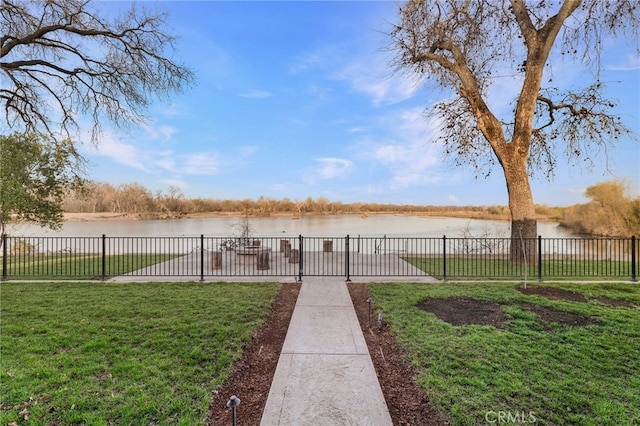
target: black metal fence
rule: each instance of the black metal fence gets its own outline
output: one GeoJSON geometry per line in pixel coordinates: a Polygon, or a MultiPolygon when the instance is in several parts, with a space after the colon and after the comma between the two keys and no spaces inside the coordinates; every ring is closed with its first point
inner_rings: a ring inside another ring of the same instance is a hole
{"type": "Polygon", "coordinates": [[[294,277],[300,281],[305,276],[341,276],[348,280],[357,276],[396,277],[433,277],[437,279],[564,279],[629,279],[636,282],[640,249],[637,238],[538,238],[534,241],[512,240],[508,238],[461,238],[341,237],[274,237],[256,238],[218,237],[117,237],[6,237],[2,239],[1,279],[106,279],[117,276],[146,277],[150,276],[207,278],[241,276],[294,277]],[[535,253],[528,253],[518,261],[511,260],[511,244],[519,244],[523,250],[535,247],[535,253]]]}

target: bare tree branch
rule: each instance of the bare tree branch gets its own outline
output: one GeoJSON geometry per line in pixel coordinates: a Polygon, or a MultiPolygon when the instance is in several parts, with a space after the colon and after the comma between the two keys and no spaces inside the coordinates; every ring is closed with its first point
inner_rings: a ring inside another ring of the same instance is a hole
{"type": "Polygon", "coordinates": [[[448,155],[453,156],[456,164],[471,164],[477,174],[497,163],[501,166],[506,181],[512,220],[512,237],[517,238],[533,238],[536,234],[536,216],[529,178],[535,171],[542,171],[551,178],[560,152],[572,161],[600,156],[623,135],[632,134],[613,111],[615,104],[606,99],[604,88],[598,77],[602,66],[599,55],[604,37],[626,34],[637,40],[640,27],[640,4],[635,0],[600,1],[596,0],[531,1],[513,0],[503,2],[490,0],[409,0],[399,8],[399,21],[390,32],[390,50],[396,55],[393,64],[397,70],[416,75],[449,98],[433,104],[431,110],[442,124],[438,138],[448,155]],[[562,92],[559,88],[543,87],[543,78],[561,58],[575,62],[581,62],[593,71],[595,83],[583,89],[562,92]],[[492,106],[488,102],[491,86],[496,83],[495,73],[497,69],[513,76],[513,81],[522,84],[513,92],[512,115],[492,106]]]}
{"type": "Polygon", "coordinates": [[[177,63],[166,54],[174,48],[175,37],[167,32],[166,16],[161,13],[152,13],[135,5],[126,13],[115,18],[103,19],[91,0],[38,0],[27,2],[19,0],[4,0],[1,6],[0,65],[1,98],[5,101],[4,122],[12,131],[37,132],[52,137],[69,137],[78,127],[78,120],[81,114],[86,114],[93,118],[93,137],[94,141],[105,117],[117,125],[126,125],[145,121],[145,110],[154,98],[163,98],[181,90],[193,82],[193,74],[189,69],[177,63]]]}

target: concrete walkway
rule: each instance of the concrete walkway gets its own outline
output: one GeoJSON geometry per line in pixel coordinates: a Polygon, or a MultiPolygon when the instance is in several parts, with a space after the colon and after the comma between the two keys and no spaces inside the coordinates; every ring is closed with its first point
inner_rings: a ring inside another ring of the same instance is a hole
{"type": "Polygon", "coordinates": [[[277,367],[261,422],[262,426],[283,425],[365,425],[386,426],[392,423],[369,352],[345,283],[341,278],[307,278],[303,281],[277,367]]]}

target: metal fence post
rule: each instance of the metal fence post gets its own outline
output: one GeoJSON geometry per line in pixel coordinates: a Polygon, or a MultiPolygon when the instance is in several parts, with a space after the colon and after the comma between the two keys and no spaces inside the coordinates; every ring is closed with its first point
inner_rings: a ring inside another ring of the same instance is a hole
{"type": "Polygon", "coordinates": [[[346,282],[350,282],[350,272],[349,267],[350,262],[349,257],[350,257],[349,253],[350,253],[349,243],[350,239],[348,234],[345,238],[345,266],[346,278],[346,282]]]}
{"type": "Polygon", "coordinates": [[[200,282],[204,282],[204,236],[205,235],[201,234],[200,239],[200,282]]]}
{"type": "Polygon", "coordinates": [[[300,233],[299,236],[299,245],[298,256],[299,256],[298,263],[299,263],[298,280],[300,282],[302,282],[303,272],[303,237],[300,233]]]}
{"type": "Polygon", "coordinates": [[[446,235],[443,235],[443,281],[446,281],[446,235]]]}
{"type": "MultiPolygon", "coordinates": [[[[5,234],[0,236],[1,249],[0,280],[5,281],[22,275],[41,276],[56,274],[72,277],[89,275],[104,281],[121,274],[142,275],[163,275],[163,271],[173,274],[184,274],[183,265],[187,262],[190,268],[187,274],[195,278],[200,275],[200,282],[213,275],[204,268],[215,268],[217,259],[204,251],[214,250],[216,237],[208,239],[201,233],[199,243],[191,237],[133,239],[122,237],[93,236],[89,247],[86,239],[66,237],[46,237],[42,239],[15,238],[5,234]],[[168,247],[172,250],[174,240],[178,240],[179,248],[188,243],[190,256],[168,263],[160,255],[152,266],[140,266],[129,258],[140,253],[159,253],[168,247]],[[92,262],[86,261],[79,266],[61,268],[62,273],[57,272],[55,260],[68,261],[73,254],[78,252],[78,259],[88,257],[83,253],[91,253],[92,262]],[[26,266],[19,268],[30,256],[41,261],[41,266],[26,266]],[[46,253],[62,253],[51,259],[46,258],[46,253]],[[212,248],[205,247],[211,242],[212,248]]],[[[590,267],[591,252],[598,263],[598,274],[637,282],[640,263],[640,239],[638,235],[612,240],[597,238],[544,238],[538,234],[536,247],[533,239],[529,240],[532,253],[537,253],[537,263],[530,255],[531,263],[525,266],[529,278],[533,280],[532,267],[537,266],[537,281],[541,283],[548,272],[549,277],[593,277],[590,267]],[[552,268],[550,262],[558,262],[552,268]]],[[[449,265],[453,279],[469,275],[508,278],[511,270],[492,267],[493,263],[502,256],[501,247],[507,247],[509,240],[485,239],[481,246],[476,239],[452,238],[452,257],[448,260],[448,237],[444,235],[440,238],[430,238],[425,251],[415,242],[421,239],[387,237],[391,252],[415,253],[417,260],[424,258],[434,261],[433,270],[424,271],[446,282],[449,277],[449,265]],[[437,257],[441,256],[441,271],[437,270],[437,257]],[[438,239],[442,244],[441,253],[437,253],[438,239]],[[466,263],[479,266],[465,270],[466,263]]],[[[346,235],[337,255],[317,250],[316,236],[307,241],[300,233],[298,239],[299,248],[286,270],[297,273],[292,277],[301,283],[306,269],[312,275],[344,275],[346,282],[351,282],[351,237],[346,235]],[[294,262],[299,264],[296,272],[294,262]],[[342,255],[344,264],[340,265],[342,255]]],[[[354,268],[356,276],[393,273],[399,276],[405,273],[399,270],[386,270],[388,264],[379,262],[380,256],[372,256],[372,252],[381,246],[370,243],[376,239],[356,235],[354,268]]],[[[232,269],[230,275],[251,275],[250,269],[232,269]]],[[[295,244],[295,237],[288,237],[284,242],[295,244]]],[[[331,245],[335,249],[336,240],[327,240],[331,245]]]]}
{"type": "Polygon", "coordinates": [[[542,238],[539,234],[538,239],[538,282],[542,282],[542,238]]]}
{"type": "Polygon", "coordinates": [[[106,235],[102,233],[101,242],[101,249],[102,253],[101,260],[101,273],[102,281],[106,281],[106,235]]]}
{"type": "Polygon", "coordinates": [[[2,234],[2,238],[3,256],[2,265],[3,263],[2,281],[6,281],[8,276],[7,263],[7,256],[8,252],[7,247],[7,236],[6,234],[2,234]]]}
{"type": "Polygon", "coordinates": [[[636,267],[636,237],[632,235],[631,240],[631,281],[633,282],[637,282],[636,267]]]}

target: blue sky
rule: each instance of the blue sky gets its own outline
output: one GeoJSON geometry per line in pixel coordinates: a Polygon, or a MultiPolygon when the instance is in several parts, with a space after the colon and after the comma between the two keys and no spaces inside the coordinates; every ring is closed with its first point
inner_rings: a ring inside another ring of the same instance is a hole
{"type": "MultiPolygon", "coordinates": [[[[91,163],[89,174],[92,179],[117,184],[137,182],[154,191],[178,187],[185,196],[224,199],[288,198],[292,200],[323,197],[332,201],[446,205],[507,205],[507,195],[501,169],[494,169],[489,178],[477,177],[470,170],[454,167],[441,156],[441,147],[429,142],[435,131],[424,113],[439,95],[391,72],[384,33],[396,19],[397,3],[388,1],[319,1],[243,2],[145,2],[146,6],[168,10],[173,31],[180,37],[175,57],[195,71],[197,83],[168,102],[157,102],[148,110],[149,123],[129,130],[107,129],[96,148],[86,143],[82,152],[91,163]]],[[[634,197],[640,194],[640,144],[625,139],[605,158],[599,155],[592,170],[569,166],[561,160],[553,182],[541,177],[531,181],[536,203],[561,206],[585,202],[583,191],[592,184],[620,177],[630,181],[634,197]]],[[[603,81],[607,81],[610,97],[617,100],[626,125],[640,135],[640,63],[637,40],[611,42],[604,55],[603,81]]],[[[555,68],[555,77],[570,82],[589,76],[569,63],[555,68]]],[[[510,106],[502,94],[517,83],[511,77],[497,83],[492,98],[497,108],[510,106]]],[[[107,7],[122,7],[122,3],[106,3],[107,7]]]]}

